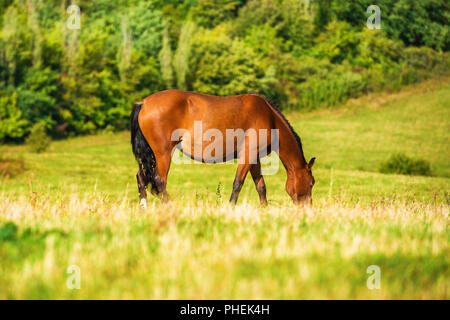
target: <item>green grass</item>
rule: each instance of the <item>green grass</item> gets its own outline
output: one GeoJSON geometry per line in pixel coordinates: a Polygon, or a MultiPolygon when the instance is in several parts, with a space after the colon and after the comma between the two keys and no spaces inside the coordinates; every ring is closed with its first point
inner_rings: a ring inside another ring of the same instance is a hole
{"type": "Polygon", "coordinates": [[[0,153],[7,158],[23,158],[27,170],[17,177],[0,179],[0,299],[32,298],[208,298],[276,299],[327,298],[448,298],[450,274],[449,255],[450,128],[450,83],[449,78],[427,82],[396,93],[360,98],[336,109],[286,115],[301,137],[307,158],[317,157],[313,173],[317,181],[313,191],[314,207],[294,207],[284,189],[285,175],[282,165],[277,175],[265,177],[268,193],[269,206],[261,209],[251,178],[247,179],[236,208],[227,204],[235,169],[235,164],[213,165],[172,165],[169,177],[168,191],[173,201],[165,206],[152,197],[147,211],[139,210],[135,175],[137,167],[132,155],[127,132],[83,137],[54,142],[46,153],[31,154],[25,146],[0,146],[0,153]],[[403,153],[411,157],[425,159],[431,163],[432,177],[379,174],[380,163],[395,153],[403,153]],[[81,269],[81,290],[68,290],[66,268],[74,263],[81,269]],[[368,265],[378,265],[381,269],[381,290],[369,290],[366,285],[368,265]],[[220,197],[216,191],[220,181],[220,197]]]}

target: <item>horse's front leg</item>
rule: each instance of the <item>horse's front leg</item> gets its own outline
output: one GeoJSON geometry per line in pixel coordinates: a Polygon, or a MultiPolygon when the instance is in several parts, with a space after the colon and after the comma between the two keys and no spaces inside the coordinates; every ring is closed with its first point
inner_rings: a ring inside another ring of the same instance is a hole
{"type": "Polygon", "coordinates": [[[233,188],[231,196],[230,201],[232,204],[236,204],[238,197],[245,179],[250,167],[250,164],[244,163],[246,164],[239,164],[237,169],[236,174],[233,185],[233,188]]]}
{"type": "Polygon", "coordinates": [[[257,191],[259,195],[261,205],[265,206],[269,203],[267,203],[266,192],[266,187],[261,171],[261,165],[259,159],[257,163],[258,164],[252,164],[250,167],[250,171],[257,191]]]}

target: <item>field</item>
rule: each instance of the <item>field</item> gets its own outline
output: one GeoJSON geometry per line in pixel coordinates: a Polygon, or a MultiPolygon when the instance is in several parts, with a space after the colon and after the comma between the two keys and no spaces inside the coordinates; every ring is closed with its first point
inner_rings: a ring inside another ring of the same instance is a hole
{"type": "Polygon", "coordinates": [[[128,132],[81,137],[54,142],[47,153],[33,154],[24,146],[0,146],[2,157],[23,158],[27,170],[19,176],[0,179],[0,299],[110,299],[117,298],[168,299],[407,299],[448,299],[450,286],[449,209],[450,173],[450,77],[426,82],[400,91],[363,97],[336,108],[306,113],[288,113],[287,117],[302,139],[306,158],[317,157],[313,172],[316,182],[313,192],[313,207],[295,208],[284,190],[285,174],[281,164],[279,174],[266,177],[269,207],[261,208],[250,176],[246,182],[235,207],[228,204],[236,164],[207,165],[203,164],[172,165],[169,176],[168,191],[173,201],[166,205],[151,197],[147,211],[139,208],[135,176],[137,166],[131,152],[128,132]],[[433,176],[409,176],[378,173],[380,163],[396,152],[430,161],[433,176]],[[370,290],[366,284],[369,275],[366,271],[371,264],[380,267],[381,288],[370,290]],[[71,276],[66,270],[72,265],[79,266],[81,289],[68,289],[67,282],[71,276]]]}

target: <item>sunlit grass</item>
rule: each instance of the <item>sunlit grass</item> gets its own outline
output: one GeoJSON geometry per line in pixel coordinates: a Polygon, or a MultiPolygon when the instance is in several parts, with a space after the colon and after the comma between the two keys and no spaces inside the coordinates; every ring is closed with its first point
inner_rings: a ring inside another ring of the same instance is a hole
{"type": "Polygon", "coordinates": [[[151,204],[146,212],[125,200],[110,204],[98,193],[86,198],[73,195],[58,204],[41,197],[31,204],[26,198],[15,200],[1,197],[0,211],[5,213],[2,218],[19,226],[17,232],[3,239],[0,290],[0,298],[73,298],[228,299],[369,298],[448,298],[449,264],[448,206],[396,201],[381,203],[347,205],[337,199],[316,202],[314,207],[299,208],[292,205],[261,208],[244,200],[234,208],[227,204],[191,201],[187,203],[173,202],[167,205],[151,204]],[[70,290],[66,287],[67,267],[74,264],[81,268],[81,290],[70,290]],[[365,271],[369,265],[378,265],[381,269],[381,290],[369,290],[366,285],[368,275],[365,271]]]}

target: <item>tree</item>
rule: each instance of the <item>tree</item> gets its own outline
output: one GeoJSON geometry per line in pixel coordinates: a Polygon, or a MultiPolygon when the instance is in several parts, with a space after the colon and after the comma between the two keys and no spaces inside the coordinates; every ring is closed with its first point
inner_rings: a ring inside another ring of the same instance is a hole
{"type": "Polygon", "coordinates": [[[198,0],[198,4],[191,9],[191,15],[195,21],[198,25],[207,28],[212,28],[223,22],[228,20],[235,16],[239,2],[234,0],[198,0]]]}
{"type": "Polygon", "coordinates": [[[173,58],[168,29],[168,26],[165,26],[163,33],[163,42],[161,51],[159,57],[161,68],[161,72],[163,81],[165,82],[166,88],[171,89],[174,84],[174,74],[172,62],[173,58]]]}
{"type": "Polygon", "coordinates": [[[258,66],[256,54],[240,40],[237,39],[233,40],[227,35],[225,27],[218,27],[214,29],[198,35],[194,41],[191,57],[189,62],[188,87],[193,90],[206,93],[222,95],[230,95],[255,91],[259,91],[261,84],[260,80],[264,75],[263,70],[258,66]]]}
{"type": "Polygon", "coordinates": [[[18,108],[21,110],[23,117],[32,123],[39,122],[43,123],[50,131],[59,120],[58,100],[61,100],[62,89],[58,74],[48,68],[42,69],[38,67],[29,68],[23,83],[18,87],[17,104],[18,108]]]}
{"type": "Polygon", "coordinates": [[[23,119],[21,110],[17,108],[17,92],[0,91],[0,142],[15,140],[19,140],[23,138],[27,131],[29,125],[29,121],[23,119]]]}
{"type": "Polygon", "coordinates": [[[187,72],[188,74],[189,60],[191,55],[192,45],[193,40],[198,27],[191,21],[187,21],[183,24],[179,38],[178,43],[177,49],[174,58],[174,70],[176,75],[177,85],[178,89],[187,90],[186,78],[187,72]]]}

